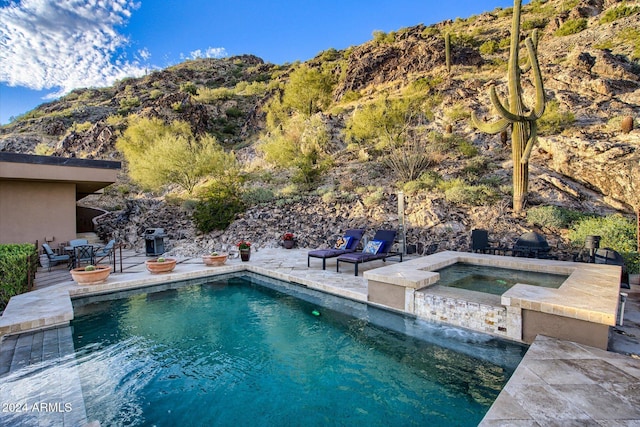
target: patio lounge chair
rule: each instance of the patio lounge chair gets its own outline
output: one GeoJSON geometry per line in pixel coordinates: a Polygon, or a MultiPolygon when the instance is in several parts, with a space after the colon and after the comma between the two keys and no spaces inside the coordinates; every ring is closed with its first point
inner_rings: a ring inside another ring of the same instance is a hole
{"type": "Polygon", "coordinates": [[[339,271],[339,262],[345,262],[355,264],[355,276],[358,276],[358,264],[376,260],[382,260],[386,262],[386,259],[390,257],[399,256],[402,263],[402,252],[391,251],[393,244],[394,244],[397,232],[394,230],[378,230],[375,234],[373,239],[367,243],[367,246],[360,252],[349,253],[338,256],[336,271],[339,271]]]}
{"type": "Polygon", "coordinates": [[[49,260],[48,271],[51,271],[51,267],[56,265],[60,262],[66,262],[70,265],[71,257],[66,254],[62,255],[58,255],[54,253],[50,246],[45,242],[42,246],[49,260]]]}
{"type": "MultiPolygon", "coordinates": [[[[308,268],[310,265],[310,258],[313,257],[322,259],[322,269],[325,270],[326,266],[326,259],[340,256],[347,253],[354,252],[363,236],[365,229],[350,229],[345,232],[344,237],[349,237],[351,238],[346,244],[344,248],[332,248],[313,250],[308,253],[308,268]]],[[[342,240],[338,243],[344,244],[342,240]]],[[[344,238],[341,237],[339,240],[344,238]]]]}

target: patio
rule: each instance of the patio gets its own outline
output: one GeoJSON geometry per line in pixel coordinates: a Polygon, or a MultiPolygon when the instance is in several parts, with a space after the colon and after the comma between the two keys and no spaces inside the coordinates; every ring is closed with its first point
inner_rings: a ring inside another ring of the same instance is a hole
{"type": "MultiPolygon", "coordinates": [[[[640,288],[634,287],[630,290],[625,311],[625,325],[613,327],[609,347],[615,352],[605,351],[571,342],[540,336],[534,341],[522,362],[482,422],[484,426],[521,424],[538,425],[565,423],[640,423],[640,396],[637,391],[640,374],[640,343],[640,288]],[[634,357],[619,353],[633,353],[634,357]]],[[[5,337],[0,348],[0,360],[4,372],[23,366],[18,355],[36,360],[31,354],[39,349],[33,340],[19,344],[21,336],[34,335],[20,332],[35,329],[44,329],[67,323],[73,316],[70,297],[95,293],[115,292],[122,289],[147,286],[155,283],[199,277],[221,273],[247,270],[361,301],[367,301],[367,281],[361,276],[356,277],[347,267],[342,273],[335,273],[335,260],[329,260],[326,271],[314,263],[310,269],[306,264],[306,250],[266,249],[252,252],[251,261],[244,263],[237,258],[230,259],[224,267],[205,267],[200,258],[181,259],[173,273],[152,276],[146,272],[144,261],[148,258],[142,252],[130,250],[123,251],[121,273],[118,259],[117,273],[113,273],[105,284],[82,288],[72,282],[68,271],[63,265],[48,272],[38,272],[34,291],[12,300],[0,321],[0,334],[14,334],[5,337]]],[[[362,269],[370,271],[390,264],[378,261],[361,265],[362,269]]]]}

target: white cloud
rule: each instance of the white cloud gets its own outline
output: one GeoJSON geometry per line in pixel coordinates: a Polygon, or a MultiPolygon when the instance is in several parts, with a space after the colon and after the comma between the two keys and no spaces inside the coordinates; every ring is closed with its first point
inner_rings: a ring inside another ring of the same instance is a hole
{"type": "Polygon", "coordinates": [[[226,48],[217,47],[217,48],[210,47],[203,51],[200,49],[190,52],[189,56],[191,59],[204,58],[221,58],[227,56],[226,48]]]}
{"type": "Polygon", "coordinates": [[[150,59],[151,55],[152,54],[148,51],[149,50],[145,48],[138,51],[138,55],[145,61],[150,59]]]}
{"type": "MultiPolygon", "coordinates": [[[[79,87],[96,87],[105,86],[125,77],[143,75],[146,69],[138,63],[127,59],[123,51],[129,41],[115,29],[124,25],[131,14],[140,5],[131,0],[21,0],[0,8],[0,81],[11,86],[22,86],[37,90],[48,89],[58,89],[53,98],[79,87]]],[[[145,60],[150,53],[145,50],[139,53],[145,60]]]]}

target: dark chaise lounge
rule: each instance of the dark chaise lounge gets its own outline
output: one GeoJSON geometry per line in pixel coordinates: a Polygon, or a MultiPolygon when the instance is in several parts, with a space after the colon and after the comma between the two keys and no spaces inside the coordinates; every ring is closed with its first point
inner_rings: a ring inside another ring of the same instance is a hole
{"type": "Polygon", "coordinates": [[[340,261],[355,264],[355,276],[358,276],[358,264],[376,260],[381,260],[386,261],[387,258],[396,256],[400,256],[400,262],[402,262],[402,252],[391,252],[397,233],[395,230],[378,230],[375,234],[373,239],[367,243],[367,245],[362,252],[350,253],[338,256],[336,271],[339,271],[339,265],[340,261]]]}
{"type": "Polygon", "coordinates": [[[331,248],[315,250],[308,252],[308,268],[310,265],[310,258],[313,257],[322,259],[322,269],[325,270],[326,266],[326,259],[340,256],[347,253],[354,252],[358,245],[365,231],[364,229],[350,229],[345,232],[344,237],[352,237],[344,249],[331,248]]]}

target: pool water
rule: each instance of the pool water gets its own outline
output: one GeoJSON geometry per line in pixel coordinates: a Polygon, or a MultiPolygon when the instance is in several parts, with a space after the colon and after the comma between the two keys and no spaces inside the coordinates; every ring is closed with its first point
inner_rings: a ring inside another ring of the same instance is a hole
{"type": "Polygon", "coordinates": [[[516,270],[490,266],[486,266],[463,263],[456,263],[437,271],[440,275],[440,279],[437,283],[443,286],[453,287],[497,295],[501,295],[513,286],[518,283],[551,288],[558,288],[567,280],[568,275],[546,273],[516,270]]]}
{"type": "Polygon", "coordinates": [[[95,298],[73,301],[77,317],[72,323],[75,347],[88,420],[98,420],[103,425],[143,425],[290,426],[364,425],[373,426],[446,425],[477,425],[500,392],[526,351],[526,347],[462,330],[421,322],[363,304],[253,277],[230,277],[208,283],[127,294],[125,298],[95,302],[95,298]]]}

